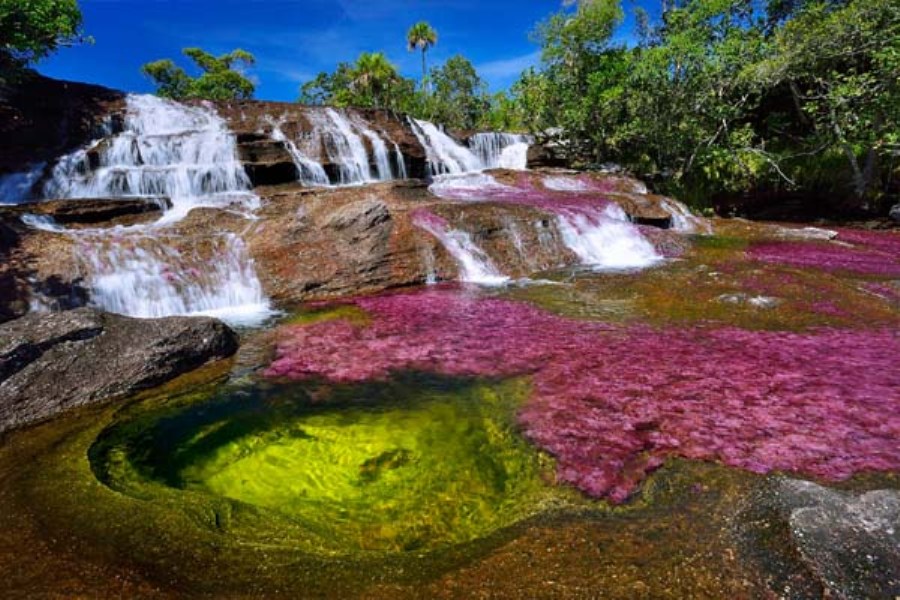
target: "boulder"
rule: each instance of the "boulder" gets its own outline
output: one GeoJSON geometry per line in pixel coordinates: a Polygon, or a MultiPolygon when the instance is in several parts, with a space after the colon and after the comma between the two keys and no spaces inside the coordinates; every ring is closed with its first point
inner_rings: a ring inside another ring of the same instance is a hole
{"type": "Polygon", "coordinates": [[[900,596],[900,491],[885,489],[856,494],[829,489],[808,481],[781,478],[775,485],[772,499],[789,525],[791,542],[805,564],[831,596],[842,598],[895,598],[900,596]]]}
{"type": "Polygon", "coordinates": [[[238,336],[220,321],[209,318],[175,317],[160,319],[136,319],[82,308],[58,313],[34,313],[0,325],[0,432],[51,418],[69,409],[126,396],[143,389],[154,387],[211,361],[226,358],[238,349],[238,336]]]}

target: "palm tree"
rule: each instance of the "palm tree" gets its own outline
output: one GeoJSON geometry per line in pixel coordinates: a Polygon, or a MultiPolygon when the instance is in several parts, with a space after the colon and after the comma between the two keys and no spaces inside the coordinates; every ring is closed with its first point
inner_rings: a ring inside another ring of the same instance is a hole
{"type": "Polygon", "coordinates": [[[438,35],[428,22],[422,21],[412,26],[407,33],[408,51],[414,51],[419,48],[422,53],[422,88],[425,89],[427,76],[426,55],[427,51],[437,43],[438,39],[438,35]]]}
{"type": "Polygon", "coordinates": [[[374,53],[363,53],[358,57],[352,72],[352,85],[358,89],[364,90],[370,94],[376,107],[382,107],[383,93],[398,76],[395,66],[391,63],[383,53],[376,52],[374,53]]]}

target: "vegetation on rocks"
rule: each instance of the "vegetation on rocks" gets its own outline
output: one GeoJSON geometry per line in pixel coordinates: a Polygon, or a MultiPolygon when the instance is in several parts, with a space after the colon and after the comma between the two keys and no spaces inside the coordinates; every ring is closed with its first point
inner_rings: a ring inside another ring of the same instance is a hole
{"type": "Polygon", "coordinates": [[[255,62],[255,56],[241,49],[236,49],[229,53],[216,57],[198,48],[187,48],[182,51],[202,73],[194,78],[168,58],[145,64],[141,69],[144,74],[152,79],[157,86],[157,95],[178,100],[195,98],[213,100],[250,99],[256,90],[253,82],[242,72],[243,68],[252,66],[255,62]]]}

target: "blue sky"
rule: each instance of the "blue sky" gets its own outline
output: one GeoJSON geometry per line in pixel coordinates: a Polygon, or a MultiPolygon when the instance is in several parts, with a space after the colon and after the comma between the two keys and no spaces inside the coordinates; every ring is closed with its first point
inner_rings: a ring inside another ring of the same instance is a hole
{"type": "Polygon", "coordinates": [[[94,45],[66,48],[38,65],[39,71],[52,77],[95,83],[132,92],[152,92],[152,85],[139,71],[141,64],[161,58],[179,59],[181,48],[195,45],[218,55],[240,46],[257,56],[257,64],[250,74],[257,83],[257,99],[292,101],[297,98],[300,84],[324,70],[331,71],[339,61],[353,61],[362,51],[384,51],[406,76],[419,77],[421,70],[420,55],[408,52],[405,46],[405,31],[418,20],[428,20],[439,33],[439,43],[429,54],[429,65],[437,64],[460,52],[470,59],[494,91],[505,88],[515,81],[523,69],[538,62],[538,48],[528,38],[536,23],[560,7],[560,0],[80,0],[85,20],[85,32],[95,38],[94,45]]]}

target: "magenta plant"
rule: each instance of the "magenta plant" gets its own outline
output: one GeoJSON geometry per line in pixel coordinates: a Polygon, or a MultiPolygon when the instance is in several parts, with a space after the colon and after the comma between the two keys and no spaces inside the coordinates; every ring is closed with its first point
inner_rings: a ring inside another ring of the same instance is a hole
{"type": "Polygon", "coordinates": [[[321,378],[340,383],[387,379],[395,372],[410,370],[465,377],[531,376],[534,394],[518,415],[525,436],[558,459],[558,480],[574,485],[591,496],[624,502],[646,475],[670,456],[713,461],[759,473],[781,470],[838,481],[865,470],[897,470],[900,466],[900,372],[894,363],[900,352],[900,338],[896,331],[823,329],[808,333],[753,331],[739,329],[626,327],[564,319],[526,304],[443,289],[425,291],[356,300],[355,304],[372,316],[368,327],[341,320],[284,328],[268,377],[297,380],[321,378]]]}

